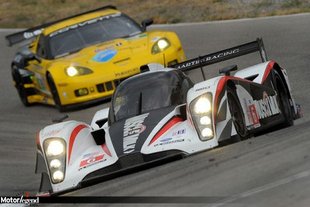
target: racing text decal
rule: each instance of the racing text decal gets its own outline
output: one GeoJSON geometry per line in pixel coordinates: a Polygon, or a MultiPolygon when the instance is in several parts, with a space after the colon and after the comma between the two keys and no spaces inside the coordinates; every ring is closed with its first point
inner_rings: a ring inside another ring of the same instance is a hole
{"type": "Polygon", "coordinates": [[[268,96],[266,92],[264,92],[264,98],[260,100],[254,100],[254,102],[256,106],[257,111],[260,119],[263,119],[271,116],[277,114],[281,113],[280,112],[277,102],[276,95],[272,96],[268,96]]]}
{"type": "Polygon", "coordinates": [[[145,125],[144,127],[143,123],[145,119],[149,114],[148,112],[147,114],[143,114],[132,118],[127,119],[124,125],[124,131],[123,138],[124,136],[123,143],[123,152],[127,154],[133,152],[135,148],[136,143],[140,133],[142,133],[145,129],[145,125]]]}
{"type": "Polygon", "coordinates": [[[184,62],[184,64],[181,64],[177,66],[177,69],[180,69],[189,67],[201,64],[201,63],[205,63],[213,60],[228,56],[234,54],[238,53],[239,51],[238,47],[237,49],[232,50],[223,52],[221,53],[215,54],[201,58],[195,59],[189,62],[184,62]]]}

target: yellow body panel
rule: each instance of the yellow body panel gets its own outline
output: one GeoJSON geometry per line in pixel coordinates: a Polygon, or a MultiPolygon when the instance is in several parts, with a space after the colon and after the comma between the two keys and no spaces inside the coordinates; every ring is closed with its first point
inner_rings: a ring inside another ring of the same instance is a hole
{"type": "MultiPolygon", "coordinates": [[[[37,102],[49,104],[53,104],[50,86],[47,80],[47,73],[51,74],[55,83],[60,101],[62,106],[81,103],[111,96],[119,81],[140,72],[140,67],[143,65],[156,62],[166,65],[173,62],[181,62],[185,60],[184,52],[178,37],[174,32],[162,31],[147,31],[128,38],[115,39],[111,41],[98,43],[85,48],[76,53],[67,56],[56,58],[51,60],[43,59],[39,62],[35,60],[30,61],[26,69],[34,73],[32,78],[34,87],[38,93],[27,98],[30,103],[37,102]],[[69,66],[88,68],[93,72],[89,74],[71,77],[67,75],[66,70],[69,66]],[[165,38],[170,42],[170,46],[163,51],[153,55],[151,51],[154,44],[161,38],[165,38]],[[105,61],[99,61],[95,60],[96,56],[113,51],[113,57],[105,59],[105,61]],[[82,96],[76,94],[80,89],[82,96]]],[[[77,17],[55,24],[44,29],[42,34],[47,35],[66,27],[99,17],[114,14],[120,12],[111,8],[103,11],[84,15],[77,17]]],[[[39,37],[32,44],[31,50],[35,53],[38,47],[39,37]]]]}

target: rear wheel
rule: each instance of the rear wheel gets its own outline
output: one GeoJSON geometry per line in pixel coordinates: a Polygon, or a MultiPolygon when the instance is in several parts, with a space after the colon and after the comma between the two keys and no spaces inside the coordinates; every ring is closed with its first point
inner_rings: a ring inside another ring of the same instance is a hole
{"type": "Polygon", "coordinates": [[[55,83],[51,74],[49,72],[47,75],[47,81],[49,85],[51,92],[52,95],[55,103],[56,108],[60,111],[64,111],[64,106],[61,105],[61,103],[57,89],[55,83]]]}
{"type": "Polygon", "coordinates": [[[281,111],[282,112],[285,119],[286,120],[282,123],[283,127],[286,127],[291,126],[294,124],[293,121],[293,114],[287,89],[280,76],[276,71],[274,71],[274,75],[273,84],[278,96],[278,104],[281,111]]]}
{"type": "Polygon", "coordinates": [[[237,96],[234,92],[233,90],[229,89],[227,91],[227,97],[230,111],[233,123],[235,127],[236,131],[239,136],[240,141],[249,137],[249,132],[246,127],[245,119],[241,105],[237,96]]]}

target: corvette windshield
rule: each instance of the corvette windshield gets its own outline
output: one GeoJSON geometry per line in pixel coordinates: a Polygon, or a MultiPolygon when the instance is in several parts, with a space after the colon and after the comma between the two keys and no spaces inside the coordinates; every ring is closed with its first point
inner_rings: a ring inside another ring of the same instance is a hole
{"type": "Polygon", "coordinates": [[[188,80],[181,78],[179,74],[175,71],[168,72],[160,72],[152,73],[129,80],[125,83],[120,85],[115,93],[113,103],[113,110],[115,118],[115,121],[145,113],[146,112],[170,106],[185,103],[186,95],[187,91],[191,86],[188,80]],[[185,81],[188,84],[184,84],[185,81]]]}
{"type": "Polygon", "coordinates": [[[140,27],[132,20],[126,16],[122,14],[99,18],[75,25],[69,27],[55,32],[50,35],[49,44],[50,52],[52,57],[55,58],[71,54],[91,45],[115,39],[133,36],[142,32],[140,27]]]}

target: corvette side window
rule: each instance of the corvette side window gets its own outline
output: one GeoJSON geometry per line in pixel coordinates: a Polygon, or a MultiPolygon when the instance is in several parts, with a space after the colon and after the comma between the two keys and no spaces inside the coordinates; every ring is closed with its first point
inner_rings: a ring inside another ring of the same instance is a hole
{"type": "Polygon", "coordinates": [[[38,45],[37,48],[37,54],[39,57],[46,58],[46,53],[44,38],[42,34],[39,39],[38,45]]]}

